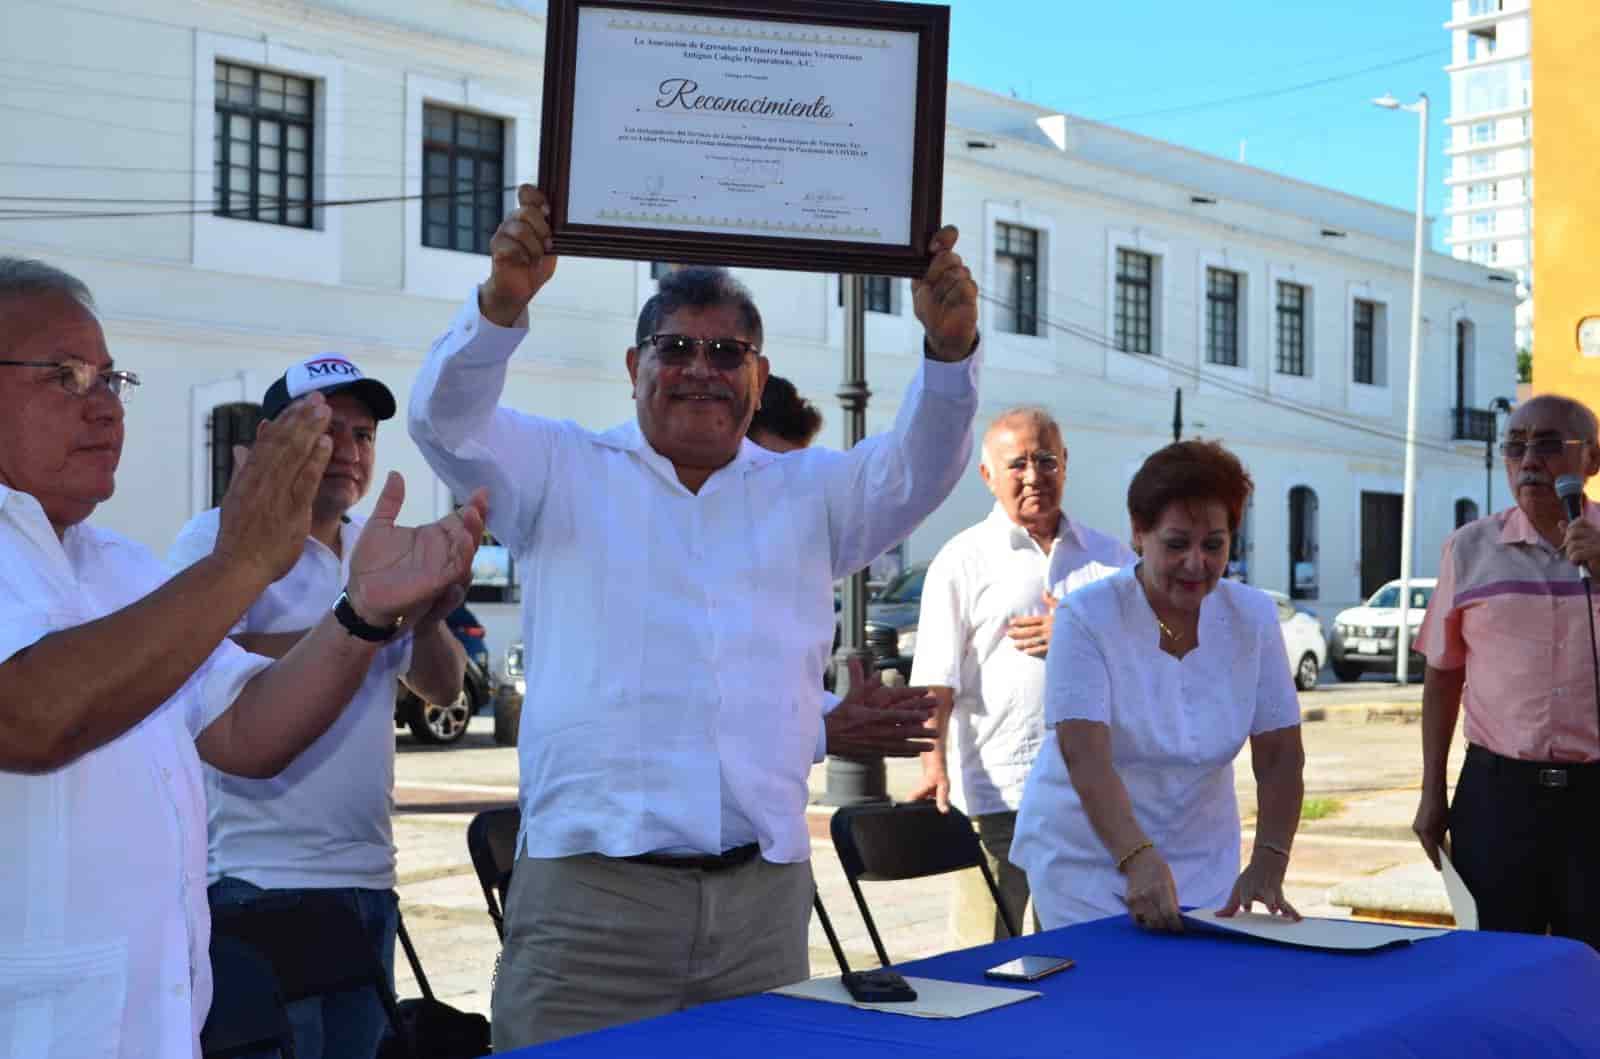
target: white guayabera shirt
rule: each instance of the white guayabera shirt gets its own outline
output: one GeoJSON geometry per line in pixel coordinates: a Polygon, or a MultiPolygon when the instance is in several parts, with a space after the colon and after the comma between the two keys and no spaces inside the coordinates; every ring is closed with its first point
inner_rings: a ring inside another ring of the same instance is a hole
{"type": "Polygon", "coordinates": [[[946,497],[968,465],[976,403],[977,355],[952,365],[924,359],[891,429],[844,452],[816,448],[778,455],[746,441],[736,457],[691,494],[632,421],[602,433],[498,406],[510,357],[527,328],[501,328],[479,315],[475,292],[435,346],[413,390],[408,426],[431,466],[459,496],[488,485],[490,529],[514,552],[522,583],[527,690],[519,740],[524,851],[541,859],[594,852],[616,857],[655,851],[714,853],[752,841],[774,863],[804,862],[811,851],[803,813],[821,722],[821,683],[833,632],[832,585],[901,540],[946,497]]]}
{"type": "MultiPolygon", "coordinates": [[[[950,687],[955,695],[949,726],[951,798],[971,816],[1017,810],[1026,777],[1045,740],[1044,703],[1046,661],[1016,648],[1007,634],[1012,618],[1045,613],[1044,591],[1058,599],[1135,561],[1127,545],[1060,515],[1056,538],[1048,554],[997,503],[983,521],[952,537],[931,562],[923,585],[911,685],[950,687]]],[[[1057,625],[1052,634],[1052,651],[1064,631],[1057,625]]]]}
{"type": "MultiPolygon", "coordinates": [[[[41,1059],[136,1059],[199,1056],[198,1037],[211,1000],[204,788],[194,739],[233,702],[246,682],[270,663],[225,641],[173,697],[128,732],[60,769],[35,776],[0,771],[0,1016],[0,1055],[41,1059]]],[[[59,539],[33,497],[0,486],[0,663],[47,635],[101,618],[149,594],[167,578],[166,567],[143,547],[107,531],[79,524],[59,539]]]]}

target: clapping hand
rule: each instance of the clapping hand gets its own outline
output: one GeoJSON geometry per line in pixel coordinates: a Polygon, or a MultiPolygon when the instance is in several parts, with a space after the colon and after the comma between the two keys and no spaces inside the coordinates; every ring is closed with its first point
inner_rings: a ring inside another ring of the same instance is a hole
{"type": "Polygon", "coordinates": [[[266,585],[284,576],[301,556],[311,523],[311,505],[332,452],[332,441],[325,435],[331,412],[322,395],[314,393],[296,401],[276,418],[261,424],[250,459],[236,468],[219,511],[219,531],[214,553],[253,568],[266,585]]]}
{"type": "Polygon", "coordinates": [[[933,256],[924,279],[913,282],[914,312],[924,328],[929,352],[936,359],[952,362],[962,360],[972,352],[977,339],[977,314],[978,288],[963,260],[954,250],[960,233],[954,226],[945,226],[930,239],[929,251],[933,256]]]}
{"type": "Polygon", "coordinates": [[[351,558],[348,594],[357,614],[370,623],[385,627],[401,617],[411,624],[447,614],[464,599],[466,584],[470,581],[473,558],[482,536],[487,507],[487,492],[480,488],[460,509],[428,525],[412,528],[397,526],[394,521],[404,500],[404,482],[399,474],[391,471],[351,558]]]}

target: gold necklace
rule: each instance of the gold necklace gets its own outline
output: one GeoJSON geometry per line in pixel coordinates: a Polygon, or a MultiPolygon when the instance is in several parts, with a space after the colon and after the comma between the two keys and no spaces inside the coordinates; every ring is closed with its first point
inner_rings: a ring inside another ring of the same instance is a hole
{"type": "Polygon", "coordinates": [[[1160,631],[1166,635],[1175,645],[1181,642],[1181,637],[1176,633],[1156,614],[1156,620],[1160,631]]]}

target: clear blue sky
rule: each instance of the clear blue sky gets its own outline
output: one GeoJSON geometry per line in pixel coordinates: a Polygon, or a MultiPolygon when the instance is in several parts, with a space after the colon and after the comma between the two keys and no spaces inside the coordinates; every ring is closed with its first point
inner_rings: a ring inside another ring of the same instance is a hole
{"type": "Polygon", "coordinates": [[[1436,220],[1445,201],[1444,177],[1449,55],[1449,0],[1123,0],[1119,3],[1087,3],[1082,0],[952,0],[950,78],[1237,161],[1243,140],[1248,164],[1408,210],[1415,207],[1417,119],[1412,113],[1384,111],[1367,101],[1388,92],[1408,103],[1426,91],[1432,104],[1426,210],[1436,220]]]}

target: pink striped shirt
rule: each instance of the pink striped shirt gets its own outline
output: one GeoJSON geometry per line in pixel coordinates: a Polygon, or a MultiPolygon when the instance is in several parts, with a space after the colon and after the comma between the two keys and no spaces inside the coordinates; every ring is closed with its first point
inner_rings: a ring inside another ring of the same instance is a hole
{"type": "MultiPolygon", "coordinates": [[[[1450,535],[1443,547],[1437,587],[1418,633],[1416,645],[1434,669],[1467,669],[1462,702],[1466,739],[1502,756],[1529,761],[1568,762],[1600,760],[1596,691],[1584,589],[1576,567],[1543,539],[1522,510],[1514,507],[1468,524],[1450,535]]],[[[1600,526],[1600,508],[1586,501],[1583,518],[1600,526]]]]}

